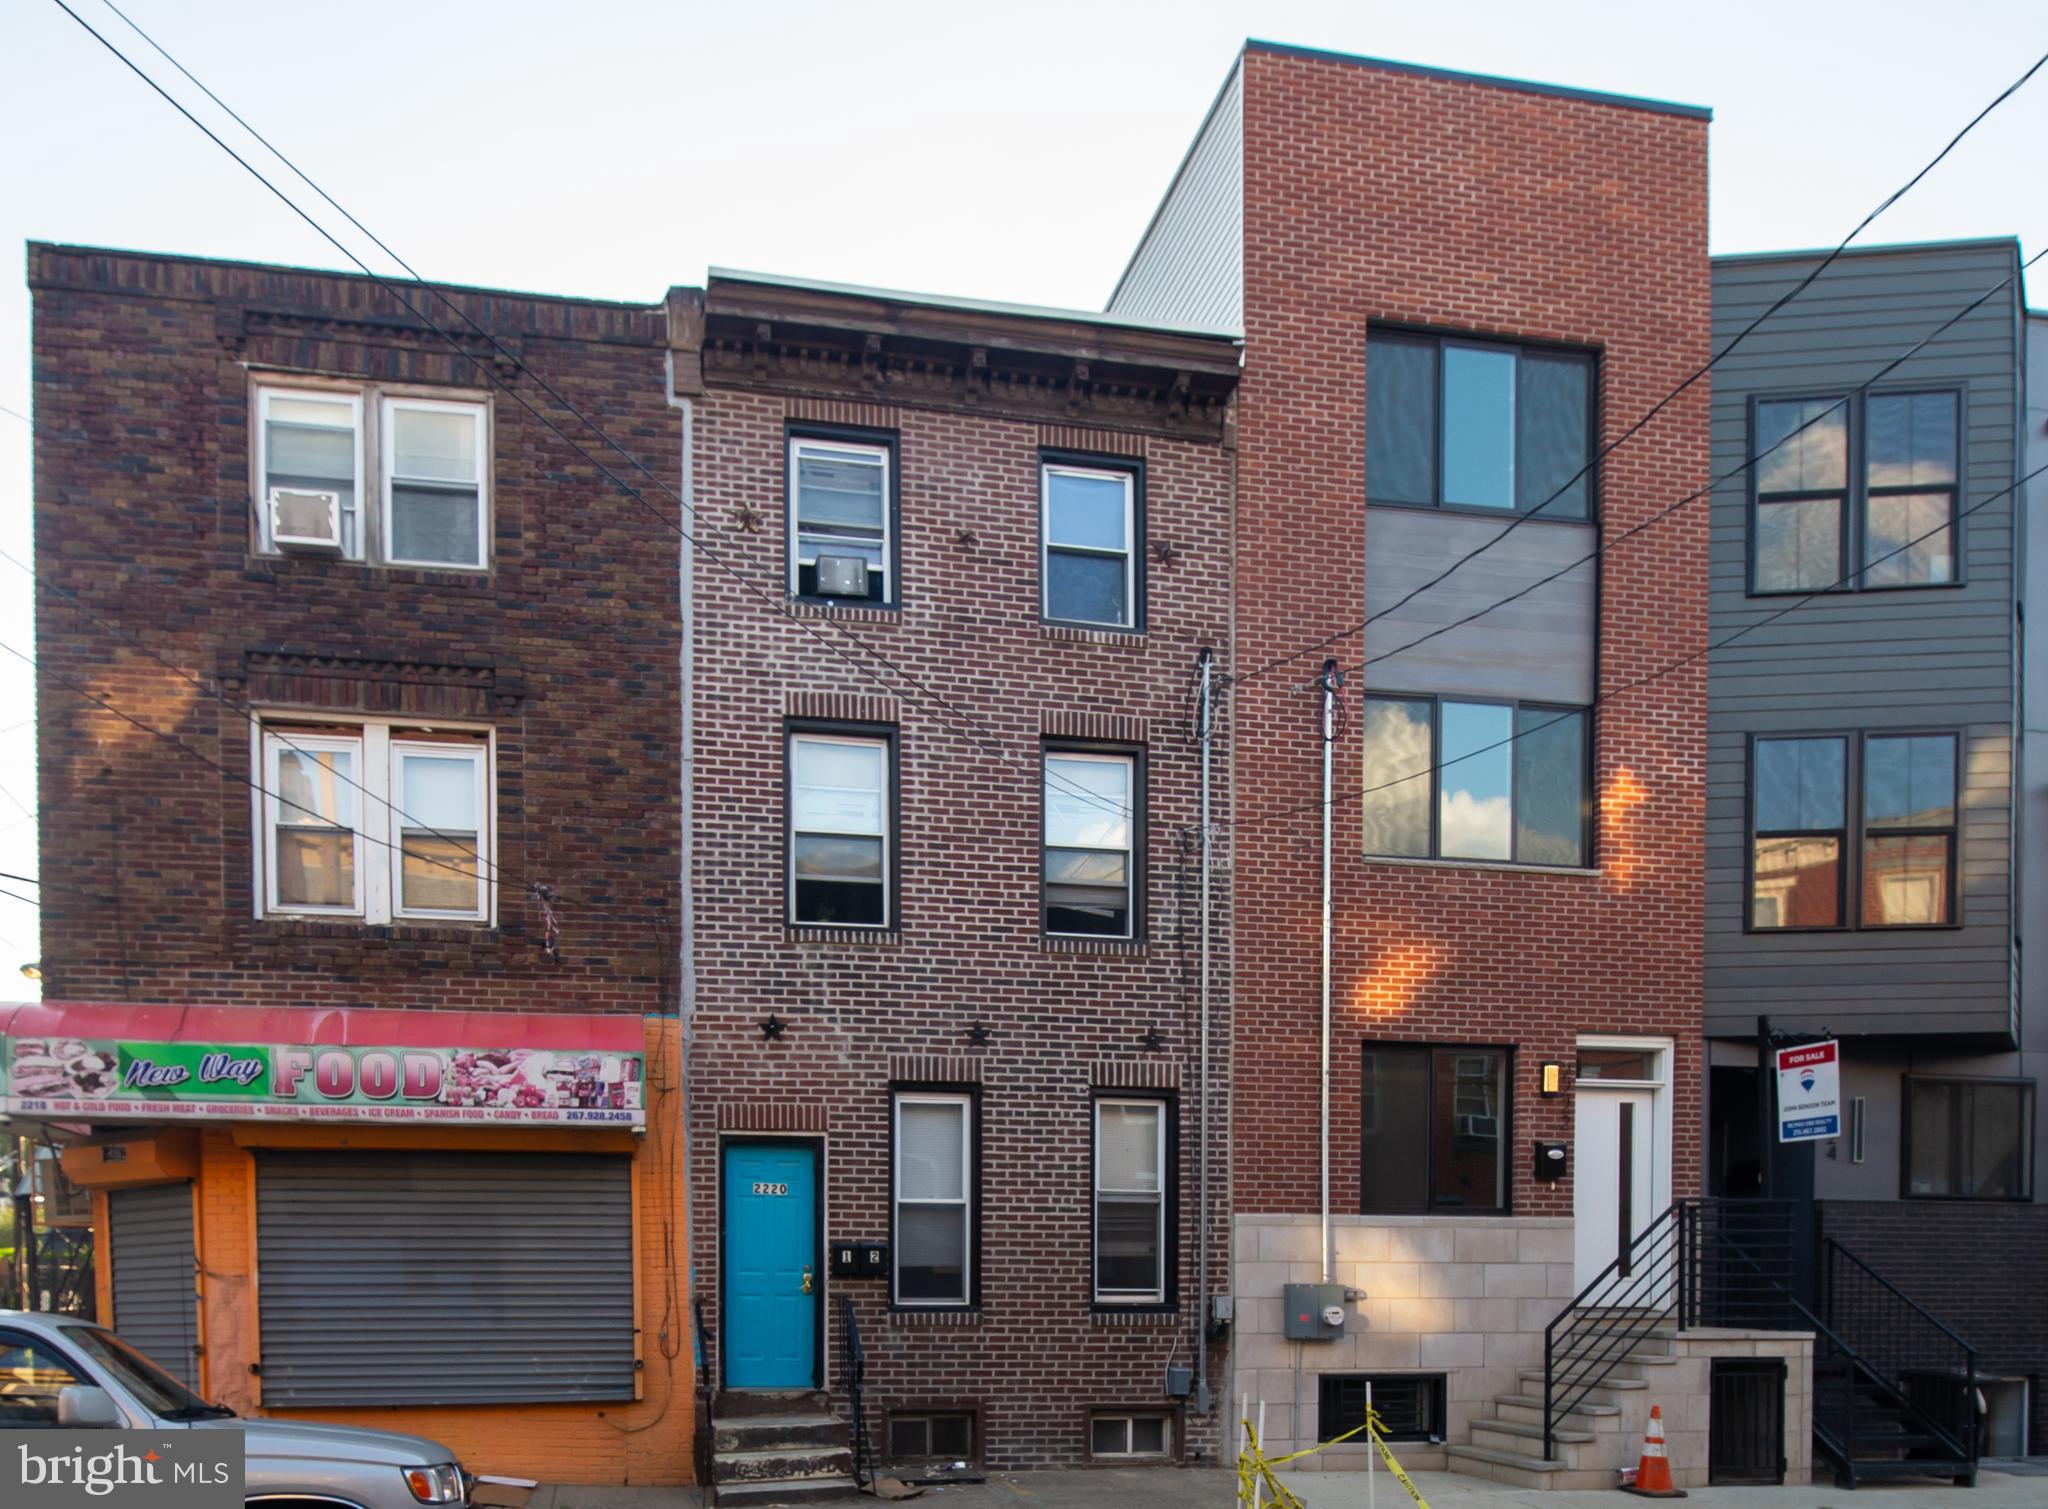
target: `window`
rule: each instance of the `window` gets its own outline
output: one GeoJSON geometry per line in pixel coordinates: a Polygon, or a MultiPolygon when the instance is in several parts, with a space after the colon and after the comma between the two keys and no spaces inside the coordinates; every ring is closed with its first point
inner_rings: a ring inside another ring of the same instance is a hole
{"type": "Polygon", "coordinates": [[[1949,926],[1956,920],[1958,736],[1949,733],[1763,738],[1755,741],[1752,756],[1752,846],[1749,925],[1753,930],[1949,926]],[[1848,813],[1859,806],[1862,819],[1857,857],[1859,905],[1852,921],[1844,899],[1851,893],[1848,813]],[[1851,802],[1852,751],[1860,756],[1861,803],[1851,802]]]}
{"type": "Polygon", "coordinates": [[[788,460],[791,519],[791,590],[797,597],[831,601],[848,600],[879,605],[894,605],[894,445],[888,442],[813,435],[791,435],[788,460]]]}
{"type": "Polygon", "coordinates": [[[1356,1444],[1366,1444],[1365,1425],[1368,1397],[1381,1422],[1381,1433],[1388,1441],[1441,1442],[1446,1436],[1446,1376],[1442,1374],[1346,1374],[1324,1373],[1319,1376],[1318,1439],[1326,1442],[1356,1429],[1360,1433],[1350,1439],[1356,1444]]]}
{"type": "Polygon", "coordinates": [[[495,889],[491,879],[493,765],[490,734],[437,726],[431,731],[383,721],[307,725],[268,719],[261,734],[261,779],[256,797],[261,829],[258,915],[354,918],[378,924],[407,919],[483,922],[491,919],[495,889]]]}
{"type": "Polygon", "coordinates": [[[1049,750],[1044,757],[1042,880],[1042,925],[1046,934],[1128,938],[1135,937],[1133,870],[1137,853],[1138,761],[1134,755],[1049,750]]]}
{"type": "Polygon", "coordinates": [[[323,387],[266,384],[256,388],[255,498],[257,549],[266,554],[313,554],[390,565],[481,571],[489,564],[489,411],[486,402],[392,392],[373,386],[323,387]]]}
{"type": "Polygon", "coordinates": [[[487,515],[483,469],[485,442],[484,409],[479,405],[389,398],[383,404],[385,535],[388,559],[394,564],[480,568],[486,560],[485,528],[487,515]]]}
{"type": "Polygon", "coordinates": [[[1168,1457],[1172,1450],[1172,1431],[1170,1418],[1162,1413],[1095,1414],[1090,1421],[1091,1434],[1090,1453],[1092,1457],[1168,1457]]]}
{"type": "Polygon", "coordinates": [[[972,1462],[977,1456],[975,1444],[975,1416],[966,1410],[928,1413],[890,1413],[889,1418],[889,1456],[892,1462],[972,1462]]]}
{"type": "Polygon", "coordinates": [[[1954,536],[1959,479],[1959,395],[1953,391],[1829,395],[1757,401],[1752,419],[1753,493],[1751,592],[1755,594],[1947,585],[1957,580],[1954,536]]]}
{"type": "Polygon", "coordinates": [[[1367,487],[1370,502],[1532,513],[1548,518],[1586,519],[1592,511],[1593,367],[1591,357],[1578,353],[1375,331],[1367,345],[1367,487]]]}
{"type": "Polygon", "coordinates": [[[973,1099],[967,1094],[901,1093],[894,1097],[894,1303],[905,1306],[966,1306],[972,1302],[973,1164],[973,1099]]]}
{"type": "Polygon", "coordinates": [[[1908,1196],[2024,1201],[2033,1199],[2034,1082],[1906,1077],[1905,1192],[1908,1196]]]}
{"type": "Polygon", "coordinates": [[[1509,1050],[1494,1048],[1374,1044],[1365,1045],[1361,1089],[1362,1135],[1362,1212],[1382,1214],[1506,1214],[1509,1202],[1509,1050]]]}
{"type": "Polygon", "coordinates": [[[1138,628],[1138,474],[1135,469],[1047,461],[1041,464],[1043,615],[1050,620],[1113,628],[1138,628]]]}
{"type": "Polygon", "coordinates": [[[789,918],[792,923],[886,929],[891,923],[890,793],[894,743],[889,737],[855,736],[796,731],[789,740],[789,918]]]}
{"type": "Polygon", "coordinates": [[[1587,715],[1584,710],[1528,704],[1456,701],[1438,698],[1370,695],[1364,699],[1364,829],[1366,852],[1372,856],[1461,859],[1575,867],[1588,863],[1589,825],[1587,715]]]}
{"type": "Polygon", "coordinates": [[[69,1359],[54,1351],[47,1342],[21,1333],[0,1331],[0,1429],[55,1428],[58,1424],[58,1391],[79,1382],[69,1359]]]}
{"type": "Polygon", "coordinates": [[[1167,1104],[1159,1100],[1101,1099],[1095,1104],[1095,1303],[1105,1305],[1158,1305],[1168,1303],[1168,1242],[1172,1216],[1169,1199],[1170,1163],[1167,1104]]]}

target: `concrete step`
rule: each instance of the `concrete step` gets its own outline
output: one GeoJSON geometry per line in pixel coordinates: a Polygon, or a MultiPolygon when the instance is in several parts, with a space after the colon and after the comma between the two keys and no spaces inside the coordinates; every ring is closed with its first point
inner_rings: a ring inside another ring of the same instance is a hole
{"type": "Polygon", "coordinates": [[[718,1391],[713,1397],[712,1414],[715,1421],[746,1416],[829,1413],[829,1396],[825,1391],[812,1389],[783,1390],[779,1389],[728,1389],[718,1391]]]}
{"type": "Polygon", "coordinates": [[[1547,1462],[1535,1453],[1504,1450],[1484,1446],[1454,1444],[1447,1447],[1447,1457],[1453,1471],[1516,1487],[1541,1490],[1596,1490],[1614,1488],[1618,1477],[1612,1468],[1572,1468],[1561,1462],[1547,1462]]]}
{"type": "MultiPolygon", "coordinates": [[[[1649,1386],[1642,1378],[1629,1376],[1619,1369],[1586,1392],[1583,1402],[1612,1404],[1617,1401],[1604,1396],[1613,1393],[1646,1390],[1649,1386]]],[[[1540,1368],[1519,1370],[1516,1377],[1524,1384],[1534,1383],[1539,1393],[1545,1376],[1540,1368]]],[[[1565,1378],[1554,1379],[1554,1387],[1571,1386],[1576,1394],[1576,1384],[1565,1378]]]]}
{"type": "MultiPolygon", "coordinates": [[[[1542,1432],[1540,1427],[1523,1426],[1496,1420],[1474,1420],[1471,1425],[1471,1446],[1513,1454],[1525,1454],[1540,1458],[1542,1453],[1542,1432]]],[[[1556,1460],[1570,1470],[1593,1465],[1593,1459],[1587,1455],[1596,1440],[1590,1433],[1562,1430],[1555,1433],[1556,1460]]]]}
{"type": "Polygon", "coordinates": [[[741,1506],[745,1509],[768,1509],[772,1506],[789,1506],[848,1501],[859,1497],[858,1485],[850,1473],[842,1478],[809,1480],[797,1483],[752,1483],[718,1484],[713,1491],[713,1502],[723,1509],[741,1506]]]}
{"type": "Polygon", "coordinates": [[[791,1413],[793,1414],[741,1416],[718,1419],[713,1424],[713,1451],[728,1452],[791,1449],[806,1450],[848,1446],[850,1442],[850,1427],[847,1421],[829,1413],[791,1413]]]}
{"type": "MultiPolygon", "coordinates": [[[[1565,1415],[1560,1423],[1569,1429],[1611,1434],[1622,1429],[1622,1413],[1619,1407],[1582,1402],[1565,1415]]],[[[1541,1398],[1518,1395],[1500,1395],[1493,1398],[1494,1419],[1524,1425],[1532,1425],[1540,1429],[1544,1412],[1541,1398]]]]}
{"type": "Polygon", "coordinates": [[[753,1451],[715,1451],[713,1458],[713,1478],[716,1483],[801,1483],[852,1475],[853,1457],[849,1447],[843,1446],[815,1450],[795,1449],[777,1449],[753,1451]]]}

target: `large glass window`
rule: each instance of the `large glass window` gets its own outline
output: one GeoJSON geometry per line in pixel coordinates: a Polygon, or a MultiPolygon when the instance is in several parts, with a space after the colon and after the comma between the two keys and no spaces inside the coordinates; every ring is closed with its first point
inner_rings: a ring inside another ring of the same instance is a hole
{"type": "Polygon", "coordinates": [[[486,561],[487,504],[483,460],[485,449],[485,412],[482,405],[386,399],[383,414],[384,438],[385,530],[388,558],[395,564],[466,568],[480,568],[486,561]]]}
{"type": "Polygon", "coordinates": [[[788,443],[792,510],[791,547],[791,590],[799,597],[893,603],[891,447],[881,443],[861,443],[798,436],[788,443]]]}
{"type": "Polygon", "coordinates": [[[1161,1100],[1097,1100],[1095,1111],[1095,1301],[1104,1304],[1157,1304],[1165,1302],[1168,1207],[1167,1107],[1161,1100]]]}
{"type": "Polygon", "coordinates": [[[456,745],[394,738],[392,788],[399,845],[393,852],[396,907],[400,914],[473,918],[483,914],[487,902],[480,862],[487,819],[482,798],[488,783],[488,756],[481,742],[456,745]]]}
{"type": "Polygon", "coordinates": [[[1864,832],[1862,852],[1862,920],[1866,927],[1945,925],[1953,920],[1956,831],[1957,738],[1952,734],[1867,737],[1864,748],[1864,832]]]}
{"type": "Polygon", "coordinates": [[[1755,501],[1750,589],[1757,593],[1896,588],[1947,584],[1957,580],[1955,525],[1960,467],[1959,394],[1944,390],[1934,392],[1841,394],[1761,401],[1755,404],[1752,443],[1755,501]]]}
{"type": "Polygon", "coordinates": [[[266,740],[267,827],[271,909],[277,911],[356,913],[362,912],[359,799],[362,788],[362,739],[301,734],[288,736],[272,734],[266,740]]]}
{"type": "Polygon", "coordinates": [[[1842,867],[1846,830],[1846,739],[1834,738],[1758,739],[1754,748],[1751,926],[1759,929],[1833,927],[1842,924],[1842,867]]]}
{"type": "Polygon", "coordinates": [[[364,555],[359,509],[361,453],[361,401],[357,394],[290,389],[263,389],[258,391],[261,489],[257,509],[260,547],[268,552],[288,548],[327,549],[346,558],[359,559],[364,555]]]}
{"type": "Polygon", "coordinates": [[[1581,866],[1587,862],[1589,821],[1587,715],[1585,710],[1532,704],[1368,695],[1363,707],[1364,835],[1368,855],[1519,862],[1536,865],[1581,866]]]}
{"type": "Polygon", "coordinates": [[[1042,877],[1043,929],[1046,933],[1126,938],[1135,936],[1134,895],[1138,763],[1135,755],[1048,751],[1044,758],[1042,877]]]}
{"type": "Polygon", "coordinates": [[[1362,1211],[1368,1213],[1502,1214],[1508,1209],[1509,1171],[1507,1159],[1509,1052],[1497,1048],[1369,1043],[1365,1044],[1361,1085],[1362,1211]]]}
{"type": "Polygon", "coordinates": [[[1906,1077],[1906,1194],[1911,1196],[2024,1201],[2033,1197],[2034,1084],[2030,1082],[1906,1077]]]}
{"type": "Polygon", "coordinates": [[[969,1095],[905,1093],[894,1098],[895,1302],[906,1305],[967,1305],[971,1299],[973,1197],[972,1144],[973,1101],[969,1095]]]}
{"type": "Polygon", "coordinates": [[[1583,519],[1591,513],[1592,360],[1583,354],[1377,331],[1367,341],[1367,491],[1372,502],[1531,512],[1550,518],[1583,519]]]}
{"type": "Polygon", "coordinates": [[[1126,468],[1099,468],[1048,462],[1041,466],[1043,502],[1043,613],[1047,619],[1115,628],[1137,627],[1136,473],[1126,468]]]}
{"type": "Polygon", "coordinates": [[[789,917],[795,923],[880,928],[890,925],[890,741],[886,738],[798,732],[790,737],[789,917]]]}

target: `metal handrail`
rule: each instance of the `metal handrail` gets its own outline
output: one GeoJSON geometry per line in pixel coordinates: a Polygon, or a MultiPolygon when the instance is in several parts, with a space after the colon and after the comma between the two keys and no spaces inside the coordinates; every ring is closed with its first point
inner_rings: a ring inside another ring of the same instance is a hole
{"type": "Polygon", "coordinates": [[[843,1350],[842,1375],[851,1413],[851,1443],[856,1484],[864,1490],[872,1484],[871,1454],[864,1424],[863,1393],[866,1361],[852,1298],[842,1296],[843,1350]]]}
{"type": "Polygon", "coordinates": [[[1652,1297],[1672,1278],[1679,1241],[1683,1238],[1678,1216],[1680,1202],[1674,1202],[1642,1231],[1631,1237],[1626,1247],[1551,1320],[1544,1333],[1543,1420],[1543,1459],[1554,1460],[1557,1423],[1591,1393],[1663,1319],[1666,1306],[1625,1305],[1627,1299],[1652,1297]],[[1567,1335],[1584,1338],[1585,1343],[1573,1359],[1574,1377],[1564,1388],[1562,1408],[1557,1380],[1558,1328],[1569,1321],[1567,1335]],[[1636,1312],[1626,1316],[1608,1316],[1587,1325],[1577,1316],[1600,1291],[1599,1306],[1636,1312]],[[1646,1328],[1638,1330],[1645,1308],[1653,1311],[1646,1328]],[[1646,1283],[1652,1286],[1645,1295],[1638,1293],[1646,1283]]]}
{"type": "Polygon", "coordinates": [[[1823,1237],[1823,1246],[1830,1252],[1846,1259],[1940,1331],[1973,1358],[1978,1355],[1979,1350],[1857,1255],[1833,1237],[1823,1237]]]}
{"type": "Polygon", "coordinates": [[[707,1394],[711,1389],[711,1344],[710,1335],[705,1319],[704,1300],[700,1295],[692,1299],[693,1319],[697,1357],[698,1389],[707,1394]]]}

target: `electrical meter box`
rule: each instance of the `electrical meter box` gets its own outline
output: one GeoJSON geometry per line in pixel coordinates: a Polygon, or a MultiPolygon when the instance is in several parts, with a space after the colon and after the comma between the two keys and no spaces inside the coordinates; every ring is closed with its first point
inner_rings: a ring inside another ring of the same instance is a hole
{"type": "Polygon", "coordinates": [[[1310,1341],[1336,1340],[1344,1335],[1344,1321],[1347,1311],[1345,1286],[1341,1284],[1286,1284],[1283,1290],[1284,1339],[1310,1341]]]}

